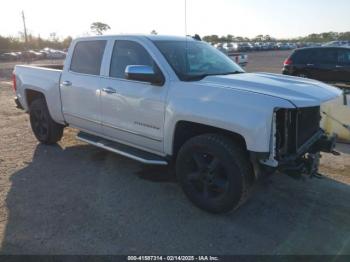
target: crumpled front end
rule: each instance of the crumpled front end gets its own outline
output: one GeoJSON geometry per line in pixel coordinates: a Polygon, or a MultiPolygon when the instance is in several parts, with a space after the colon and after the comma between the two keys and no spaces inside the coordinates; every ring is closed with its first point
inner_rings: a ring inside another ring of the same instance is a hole
{"type": "Polygon", "coordinates": [[[320,127],[321,114],[319,105],[315,107],[310,107],[290,109],[279,109],[275,111],[272,124],[271,147],[269,157],[264,159],[260,159],[260,164],[266,167],[277,169],[285,173],[292,175],[308,174],[313,176],[318,174],[318,168],[320,156],[320,152],[335,153],[334,149],[336,144],[336,135],[327,135],[320,127]]]}

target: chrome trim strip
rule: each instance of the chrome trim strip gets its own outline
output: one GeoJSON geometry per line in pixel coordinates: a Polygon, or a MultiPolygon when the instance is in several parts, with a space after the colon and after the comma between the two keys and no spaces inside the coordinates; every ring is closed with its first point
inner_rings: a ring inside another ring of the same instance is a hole
{"type": "Polygon", "coordinates": [[[93,123],[101,125],[101,122],[95,120],[89,119],[84,117],[69,113],[65,111],[63,111],[63,115],[67,115],[73,117],[78,118],[82,120],[88,121],[93,123]]]}
{"type": "Polygon", "coordinates": [[[110,124],[106,123],[102,123],[102,126],[111,128],[121,131],[129,133],[135,135],[148,139],[158,142],[162,142],[162,139],[155,138],[146,136],[136,132],[127,130],[122,128],[116,127],[110,124]]]}
{"type": "Polygon", "coordinates": [[[148,86],[155,86],[151,84],[152,83],[139,81],[126,79],[124,78],[120,78],[108,76],[105,76],[101,75],[100,78],[103,78],[109,80],[113,80],[125,82],[132,83],[136,83],[148,86]]]}
{"type": "Polygon", "coordinates": [[[77,139],[82,141],[100,148],[102,148],[111,152],[124,156],[142,163],[152,165],[167,165],[169,164],[165,161],[157,160],[150,160],[144,159],[134,155],[130,154],[126,152],[115,149],[107,146],[102,143],[97,142],[97,143],[80,137],[77,134],[77,139]]]}

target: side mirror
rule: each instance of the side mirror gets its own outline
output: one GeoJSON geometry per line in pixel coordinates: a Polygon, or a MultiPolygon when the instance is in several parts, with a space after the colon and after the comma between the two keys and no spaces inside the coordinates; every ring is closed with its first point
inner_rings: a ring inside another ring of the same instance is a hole
{"type": "Polygon", "coordinates": [[[126,67],[125,72],[126,79],[131,80],[139,81],[143,82],[147,82],[158,85],[162,85],[163,83],[163,77],[159,74],[155,73],[153,67],[145,65],[130,65],[126,67]]]}

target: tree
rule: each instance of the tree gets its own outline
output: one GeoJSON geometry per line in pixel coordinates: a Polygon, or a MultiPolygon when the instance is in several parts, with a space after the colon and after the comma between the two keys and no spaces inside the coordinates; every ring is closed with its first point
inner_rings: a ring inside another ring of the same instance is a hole
{"type": "Polygon", "coordinates": [[[345,33],[340,33],[339,36],[339,40],[350,40],[350,32],[343,32],[345,33]]]}
{"type": "Polygon", "coordinates": [[[68,48],[70,45],[72,41],[72,37],[70,36],[66,37],[62,42],[63,48],[68,48]]]}
{"type": "Polygon", "coordinates": [[[8,52],[6,51],[10,50],[11,46],[11,42],[9,38],[7,38],[0,36],[0,53],[3,52],[8,52]]]}
{"type": "Polygon", "coordinates": [[[259,41],[259,42],[263,41],[264,36],[260,34],[261,35],[259,35],[254,38],[254,41],[259,41]]]}
{"type": "Polygon", "coordinates": [[[98,35],[102,35],[103,33],[104,32],[111,29],[111,27],[107,24],[100,22],[95,22],[91,24],[90,28],[92,32],[98,35]]]}
{"type": "Polygon", "coordinates": [[[240,36],[237,36],[236,39],[237,42],[243,42],[244,40],[244,38],[240,36]]]}
{"type": "Polygon", "coordinates": [[[219,36],[218,38],[218,35],[209,35],[211,36],[206,36],[202,38],[203,40],[210,43],[215,43],[213,44],[218,43],[220,42],[219,36]]]}
{"type": "Polygon", "coordinates": [[[265,35],[263,38],[264,41],[271,41],[272,39],[270,35],[265,35]]]}
{"type": "Polygon", "coordinates": [[[230,34],[229,33],[226,37],[227,42],[233,42],[234,40],[234,36],[230,34]]]}

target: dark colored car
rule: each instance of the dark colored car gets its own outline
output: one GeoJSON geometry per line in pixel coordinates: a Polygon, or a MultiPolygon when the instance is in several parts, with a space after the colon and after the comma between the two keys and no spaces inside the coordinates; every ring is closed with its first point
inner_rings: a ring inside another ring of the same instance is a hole
{"type": "Polygon", "coordinates": [[[304,48],[295,50],[290,57],[285,60],[282,74],[289,75],[310,78],[326,82],[341,83],[350,83],[350,48],[346,47],[315,47],[311,48],[304,48]]]}
{"type": "Polygon", "coordinates": [[[6,53],[0,54],[0,61],[8,62],[13,61],[14,61],[18,60],[20,56],[19,53],[11,52],[13,53],[6,53]]]}

